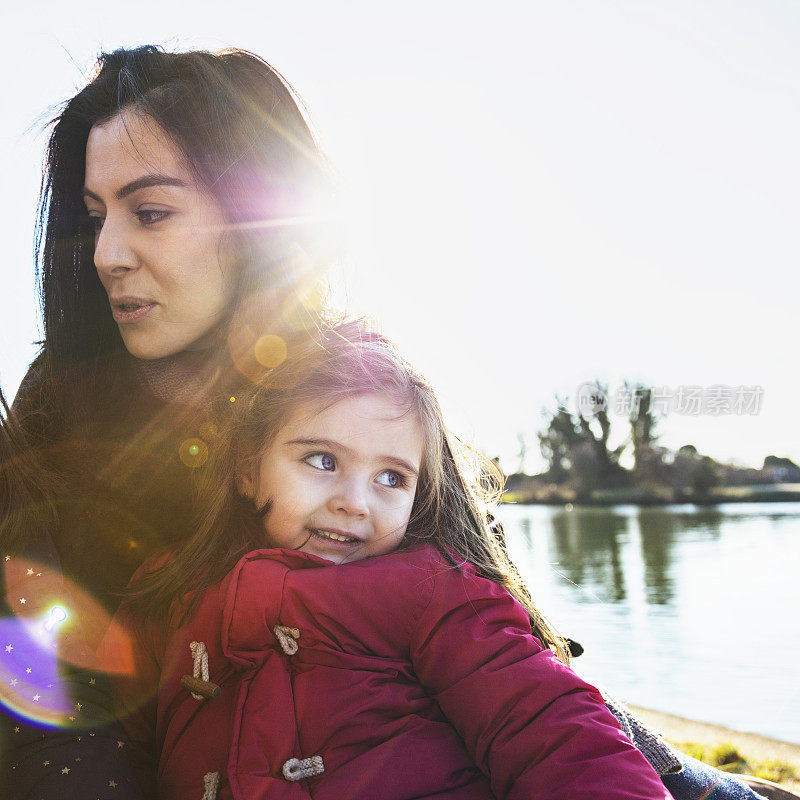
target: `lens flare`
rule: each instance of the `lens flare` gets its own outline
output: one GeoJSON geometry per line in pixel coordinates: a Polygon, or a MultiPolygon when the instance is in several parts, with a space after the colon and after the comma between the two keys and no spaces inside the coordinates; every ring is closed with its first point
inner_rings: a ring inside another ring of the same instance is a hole
{"type": "Polygon", "coordinates": [[[52,607],[43,624],[44,630],[50,634],[59,624],[67,620],[68,615],[66,609],[59,605],[57,605],[52,607]]]}
{"type": "Polygon", "coordinates": [[[208,447],[204,441],[198,438],[191,438],[183,441],[179,448],[179,456],[182,462],[189,468],[197,468],[202,466],[207,462],[209,453],[208,447]]]}
{"type": "Polygon", "coordinates": [[[320,311],[324,305],[326,293],[325,285],[320,279],[313,275],[291,295],[287,298],[282,309],[282,317],[287,324],[297,330],[313,331],[318,325],[320,311]]]}
{"type": "Polygon", "coordinates": [[[267,334],[259,338],[255,343],[254,352],[255,357],[259,364],[270,369],[277,367],[287,358],[287,347],[285,342],[282,337],[274,334],[267,334]]]}
{"type": "Polygon", "coordinates": [[[19,717],[49,725],[65,724],[71,711],[70,698],[60,680],[55,637],[45,630],[45,624],[31,625],[28,621],[12,617],[0,620],[0,703],[19,717]]]}
{"type": "Polygon", "coordinates": [[[133,645],[128,634],[89,593],[65,576],[50,563],[41,563],[22,557],[7,555],[0,562],[0,585],[5,585],[5,600],[12,613],[0,620],[0,705],[13,715],[37,725],[56,727],[83,726],[108,723],[111,712],[105,704],[81,703],[74,694],[81,683],[90,694],[91,688],[103,680],[103,673],[133,674],[135,663],[133,645]]]}

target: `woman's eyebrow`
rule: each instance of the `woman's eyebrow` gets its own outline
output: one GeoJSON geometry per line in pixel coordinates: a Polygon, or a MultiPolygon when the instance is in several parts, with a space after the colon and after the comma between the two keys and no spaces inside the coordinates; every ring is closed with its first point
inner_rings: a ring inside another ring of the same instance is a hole
{"type": "MultiPolygon", "coordinates": [[[[156,186],[173,186],[185,188],[189,185],[185,180],[167,175],[159,174],[147,174],[130,182],[115,192],[116,199],[121,200],[139,190],[156,186]]],[[[90,190],[88,187],[84,186],[82,192],[83,196],[92,198],[98,202],[103,202],[99,195],[90,190]]]]}

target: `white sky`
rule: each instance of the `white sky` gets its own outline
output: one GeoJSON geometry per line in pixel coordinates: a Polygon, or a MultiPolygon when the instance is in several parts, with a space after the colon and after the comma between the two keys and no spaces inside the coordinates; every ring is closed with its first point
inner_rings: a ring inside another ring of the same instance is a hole
{"type": "Polygon", "coordinates": [[[351,309],[372,313],[437,386],[453,427],[514,469],[518,431],[534,442],[542,406],[596,377],[618,387],[625,378],[660,385],[762,385],[764,409],[755,417],[670,417],[662,424],[665,445],[693,443],[709,455],[757,465],[768,452],[800,459],[800,431],[793,414],[800,399],[794,361],[800,186],[800,7],[787,1],[700,0],[547,2],[515,0],[494,5],[410,0],[398,6],[372,2],[195,2],[181,6],[148,0],[122,5],[90,1],[82,3],[20,2],[0,21],[0,168],[6,190],[0,194],[4,257],[0,303],[0,381],[11,396],[33,354],[38,331],[32,265],[32,231],[44,140],[37,132],[48,108],[72,95],[101,49],[152,42],[175,48],[239,46],[258,52],[285,74],[307,101],[331,158],[345,178],[359,218],[352,230],[353,260],[346,274],[351,309]]]}

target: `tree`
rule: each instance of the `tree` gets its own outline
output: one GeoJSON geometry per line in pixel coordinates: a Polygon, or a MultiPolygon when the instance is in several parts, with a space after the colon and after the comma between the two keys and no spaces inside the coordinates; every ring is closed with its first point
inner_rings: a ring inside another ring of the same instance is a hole
{"type": "Polygon", "coordinates": [[[720,466],[710,457],[701,455],[693,444],[681,446],[676,454],[671,469],[671,483],[675,489],[684,494],[690,499],[705,500],[711,488],[721,483],[720,466]]]}
{"type": "Polygon", "coordinates": [[[527,456],[528,448],[526,437],[523,433],[518,433],[517,438],[519,447],[518,454],[519,463],[518,470],[520,474],[524,473],[527,456]]]}
{"type": "MultiPolygon", "coordinates": [[[[611,424],[607,408],[600,408],[591,416],[586,416],[582,413],[573,414],[568,410],[566,402],[556,397],[557,407],[555,412],[545,410],[544,415],[548,421],[545,429],[538,434],[541,452],[549,467],[549,477],[557,484],[569,480],[576,484],[579,490],[588,490],[592,488],[617,484],[624,478],[625,472],[618,463],[625,445],[613,449],[609,447],[611,424]]],[[[607,396],[607,389],[598,383],[598,388],[607,396]]]]}
{"type": "Polygon", "coordinates": [[[556,397],[557,407],[555,413],[543,409],[543,415],[549,419],[546,428],[538,433],[541,454],[548,465],[548,472],[550,476],[556,483],[560,483],[567,478],[572,467],[572,454],[575,448],[580,444],[580,440],[573,417],[560,399],[556,397]]]}
{"type": "Polygon", "coordinates": [[[630,385],[626,383],[625,390],[631,399],[631,405],[629,414],[630,432],[630,439],[633,449],[634,473],[638,482],[662,482],[663,460],[662,450],[656,446],[659,435],[656,430],[660,417],[655,414],[653,407],[653,390],[649,387],[639,384],[630,385]]]}

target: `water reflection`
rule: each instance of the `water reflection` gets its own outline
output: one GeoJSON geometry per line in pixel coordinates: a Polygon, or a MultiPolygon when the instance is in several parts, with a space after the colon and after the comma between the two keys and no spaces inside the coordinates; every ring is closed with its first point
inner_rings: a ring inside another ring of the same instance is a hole
{"type": "Polygon", "coordinates": [[[532,523],[530,518],[526,517],[521,520],[519,527],[519,530],[526,545],[529,550],[533,550],[532,531],[532,523]]]}
{"type": "MultiPolygon", "coordinates": [[[[646,602],[655,605],[668,605],[674,597],[673,550],[687,536],[702,540],[719,539],[722,522],[736,521],[737,516],[726,515],[717,509],[697,508],[679,513],[669,509],[655,508],[643,509],[613,508],[609,509],[578,509],[571,511],[557,509],[538,522],[548,535],[553,567],[563,580],[584,590],[584,594],[604,602],[621,602],[627,599],[634,579],[633,570],[641,572],[646,602]]],[[[519,530],[528,549],[534,549],[532,520],[523,516],[518,522],[519,530]]]]}
{"type": "Polygon", "coordinates": [[[674,547],[677,534],[685,528],[680,517],[671,516],[660,512],[639,515],[638,523],[640,529],[641,553],[644,568],[644,578],[647,603],[662,605],[668,605],[674,598],[674,583],[671,567],[672,563],[671,552],[674,547]]]}
{"type": "Polygon", "coordinates": [[[543,611],[563,633],[576,637],[587,649],[575,666],[585,677],[608,688],[633,703],[800,743],[800,692],[797,688],[796,666],[800,661],[800,631],[794,613],[800,602],[795,564],[800,563],[800,504],[739,504],[704,508],[687,505],[662,508],[565,509],[552,507],[504,507],[499,515],[505,527],[509,551],[543,611]],[[770,658],[763,647],[748,645],[742,638],[743,631],[757,631],[759,643],[781,642],[780,659],[770,658]]]}
{"type": "Polygon", "coordinates": [[[674,597],[674,549],[687,534],[698,539],[714,540],[719,538],[721,525],[726,516],[717,508],[692,508],[684,513],[675,513],[670,509],[656,508],[640,509],[637,519],[641,540],[641,551],[647,602],[656,605],[669,605],[674,597]]]}
{"type": "Polygon", "coordinates": [[[554,566],[569,582],[585,589],[598,599],[608,602],[619,602],[626,598],[626,588],[620,553],[621,540],[625,538],[629,523],[624,517],[592,509],[582,509],[558,513],[550,517],[551,553],[556,557],[554,566]]]}

